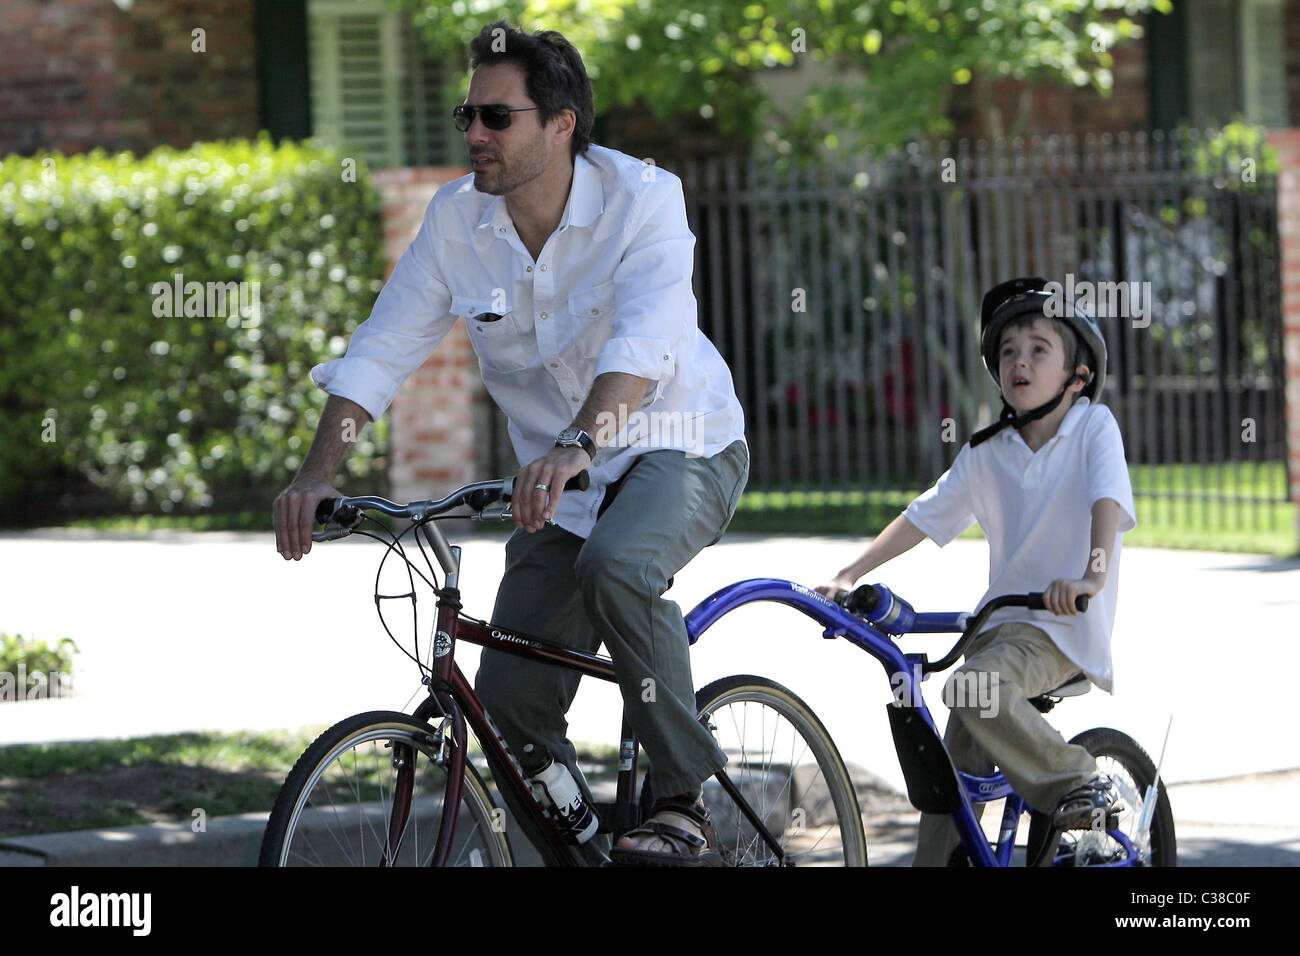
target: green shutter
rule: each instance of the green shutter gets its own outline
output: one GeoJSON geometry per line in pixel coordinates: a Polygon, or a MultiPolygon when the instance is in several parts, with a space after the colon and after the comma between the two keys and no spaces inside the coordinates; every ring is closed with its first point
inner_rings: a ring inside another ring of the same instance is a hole
{"type": "Polygon", "coordinates": [[[311,96],[315,133],[347,149],[356,150],[375,168],[434,165],[453,161],[452,149],[459,143],[444,105],[445,71],[439,62],[425,55],[405,16],[371,0],[311,0],[308,8],[311,73],[311,96]]]}

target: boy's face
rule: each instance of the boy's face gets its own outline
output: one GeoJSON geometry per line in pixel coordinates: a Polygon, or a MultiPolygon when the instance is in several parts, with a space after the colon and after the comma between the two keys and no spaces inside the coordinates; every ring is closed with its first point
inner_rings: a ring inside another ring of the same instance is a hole
{"type": "MultiPolygon", "coordinates": [[[[1048,321],[1036,318],[1032,324],[1010,327],[1002,333],[999,348],[999,380],[1003,396],[1011,407],[1020,413],[1042,405],[1056,396],[1072,373],[1067,369],[1067,358],[1061,337],[1048,321]]],[[[1070,388],[1070,393],[1076,393],[1084,387],[1084,382],[1075,382],[1070,388]]]]}

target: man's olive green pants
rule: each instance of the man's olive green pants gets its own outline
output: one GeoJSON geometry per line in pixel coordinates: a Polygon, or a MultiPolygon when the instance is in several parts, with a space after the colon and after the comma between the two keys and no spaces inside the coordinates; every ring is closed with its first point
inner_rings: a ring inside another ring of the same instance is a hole
{"type": "MultiPolygon", "coordinates": [[[[705,547],[718,541],[726,530],[748,477],[748,450],[739,440],[712,457],[689,457],[681,451],[659,450],[642,454],[616,487],[616,492],[586,540],[554,525],[533,533],[517,531],[506,544],[506,565],[491,623],[593,653],[603,644],[612,659],[628,719],[650,761],[651,787],[662,796],[693,792],[727,762],[707,730],[697,722],[687,634],[680,607],[662,596],[671,578],[705,547]]],[[[499,651],[484,649],[474,689],[517,758],[528,744],[542,746],[568,767],[590,798],[567,733],[567,714],[582,675],[499,651]]]]}

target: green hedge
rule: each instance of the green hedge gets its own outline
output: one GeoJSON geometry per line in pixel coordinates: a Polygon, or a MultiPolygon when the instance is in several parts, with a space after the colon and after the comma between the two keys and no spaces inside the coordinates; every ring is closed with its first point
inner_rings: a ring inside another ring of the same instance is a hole
{"type": "MultiPolygon", "coordinates": [[[[14,516],[16,496],[46,492],[59,475],[79,474],[124,511],[184,511],[266,504],[302,462],[326,396],[308,378],[312,365],[342,354],[353,327],[368,314],[383,275],[381,200],[362,169],[352,176],[337,153],[309,144],[274,144],[263,139],[197,145],[185,150],[159,149],[140,159],[128,153],[6,158],[0,168],[0,447],[0,509],[14,516]],[[182,302],[167,302],[180,273],[182,302]]],[[[386,437],[382,425],[366,429],[346,468],[354,479],[382,474],[383,460],[375,458],[386,437]]]]}

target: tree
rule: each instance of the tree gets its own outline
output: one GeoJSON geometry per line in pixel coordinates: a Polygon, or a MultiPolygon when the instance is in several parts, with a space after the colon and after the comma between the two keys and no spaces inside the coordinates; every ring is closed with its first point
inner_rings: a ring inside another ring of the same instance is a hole
{"type": "Polygon", "coordinates": [[[437,0],[392,0],[412,13],[432,52],[465,63],[469,39],[498,17],[523,30],[557,29],[579,48],[595,86],[597,111],[643,103],[660,119],[687,111],[715,118],[724,134],[765,141],[777,151],[796,155],[859,145],[869,147],[952,133],[947,107],[956,89],[973,82],[976,102],[990,131],[1013,134],[1018,120],[1001,117],[990,92],[1000,78],[1088,85],[1106,94],[1111,88],[1112,47],[1142,32],[1134,17],[1153,11],[1170,13],[1172,0],[722,0],[505,0],[437,0]],[[779,110],[753,78],[762,70],[793,66],[803,56],[823,64],[834,80],[816,85],[795,108],[779,110]]]}

